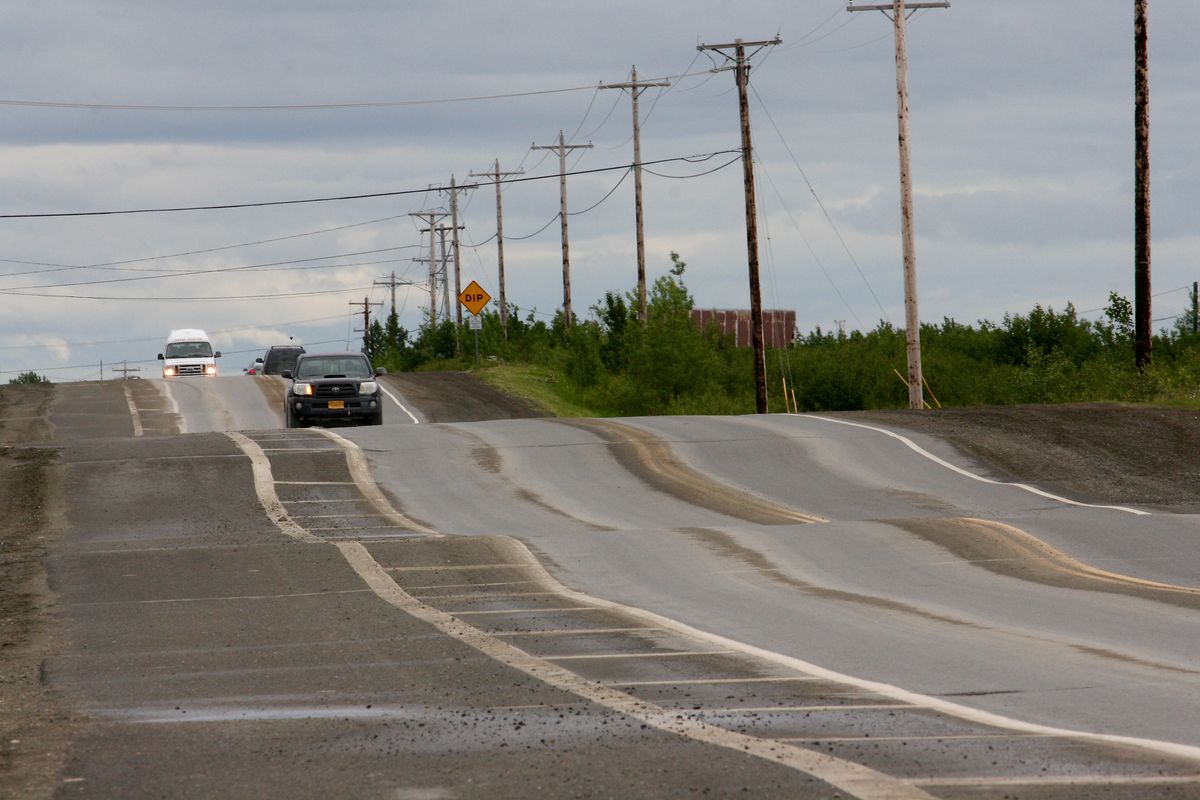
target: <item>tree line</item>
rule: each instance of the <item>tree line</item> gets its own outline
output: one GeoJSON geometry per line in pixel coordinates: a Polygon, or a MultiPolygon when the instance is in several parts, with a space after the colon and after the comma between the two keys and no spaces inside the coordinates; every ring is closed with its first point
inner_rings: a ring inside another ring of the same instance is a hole
{"type": "MultiPolygon", "coordinates": [[[[511,307],[505,332],[496,313],[484,313],[477,340],[485,362],[536,365],[552,373],[555,391],[563,399],[601,415],[720,414],[755,412],[753,355],[713,325],[701,328],[690,319],[694,301],[684,282],[686,264],[673,252],[670,272],[656,280],[648,293],[647,324],[638,322],[634,292],[609,292],[591,308],[589,317],[564,326],[561,311],[548,323],[511,307]]],[[[1200,406],[1200,315],[1194,295],[1189,309],[1153,338],[1154,364],[1142,370],[1135,367],[1133,310],[1129,300],[1111,292],[1103,320],[1083,320],[1070,303],[1061,311],[1037,305],[1027,314],[1006,314],[1002,321],[965,324],[946,317],[941,323],[921,325],[922,356],[929,403],[948,406],[1099,401],[1158,402],[1200,406]]],[[[905,332],[882,320],[873,330],[832,333],[818,328],[798,337],[792,346],[765,351],[771,412],[785,412],[784,386],[800,412],[907,407],[905,332]]],[[[453,321],[424,325],[412,336],[392,317],[371,324],[364,348],[374,363],[394,371],[475,367],[475,343],[472,331],[458,329],[453,321]]]]}

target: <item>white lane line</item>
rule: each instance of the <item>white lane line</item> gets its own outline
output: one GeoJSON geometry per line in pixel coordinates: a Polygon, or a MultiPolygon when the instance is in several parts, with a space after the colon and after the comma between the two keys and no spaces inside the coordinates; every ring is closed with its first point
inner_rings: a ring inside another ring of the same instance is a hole
{"type": "Polygon", "coordinates": [[[351,589],[347,590],[334,590],[266,595],[221,596],[135,600],[95,601],[90,602],[70,603],[71,607],[86,607],[132,605],[160,605],[232,601],[262,601],[311,597],[320,597],[334,595],[359,594],[369,592],[369,589],[351,589]]]}
{"type": "Polygon", "coordinates": [[[986,484],[1015,487],[1045,498],[1065,504],[1080,507],[1119,511],[1136,515],[1149,515],[1149,512],[1124,506],[1090,504],[1073,500],[1047,492],[1027,484],[999,481],[977,475],[948,462],[922,448],[907,437],[879,427],[816,415],[806,414],[801,418],[814,419],[874,431],[898,440],[923,457],[939,465],[960,475],[986,484]]]}
{"type": "Polygon", "coordinates": [[[540,657],[548,661],[556,662],[561,661],[650,659],[704,657],[718,655],[729,655],[737,652],[732,650],[721,650],[717,651],[691,651],[628,653],[582,654],[552,656],[548,655],[540,657]]]}
{"type": "Polygon", "coordinates": [[[806,773],[862,800],[933,800],[932,795],[872,769],[819,752],[772,740],[761,739],[681,716],[678,712],[649,703],[609,687],[597,684],[544,659],[536,657],[418,601],[406,593],[360,543],[346,542],[337,545],[350,565],[381,599],[403,611],[434,626],[449,636],[537,680],[633,718],[662,731],[726,748],[806,773]]]}
{"type": "Polygon", "coordinates": [[[141,422],[139,413],[133,398],[132,393],[128,385],[123,385],[123,389],[132,420],[133,426],[134,436],[139,437],[143,436],[143,427],[141,422]]]}
{"type": "Polygon", "coordinates": [[[399,399],[386,388],[386,387],[381,380],[378,385],[381,391],[385,394],[411,419],[413,424],[419,424],[419,419],[401,403],[399,399]]]}
{"type": "Polygon", "coordinates": [[[593,603],[595,608],[623,612],[634,619],[667,628],[673,632],[693,636],[714,646],[736,649],[744,654],[786,667],[813,677],[854,687],[908,704],[986,726],[1017,732],[1066,737],[1090,743],[1133,747],[1145,751],[1179,757],[1200,762],[1200,747],[1173,742],[1115,734],[1105,734],[1032,723],[963,705],[955,702],[838,672],[801,659],[789,656],[698,629],[686,624],[643,609],[589,596],[571,589],[558,582],[520,541],[509,537],[499,537],[507,540],[519,552],[524,552],[529,560],[528,569],[548,586],[560,586],[563,597],[593,603]]]}
{"type": "Polygon", "coordinates": [[[1187,785],[1200,784],[1200,775],[1174,775],[1124,776],[1103,774],[1093,775],[1061,776],[1038,776],[990,777],[986,776],[945,778],[922,778],[906,779],[907,782],[924,786],[950,788],[958,787],[1023,786],[1063,786],[1112,785],[1116,786],[1161,785],[1187,785]]]}
{"type": "Polygon", "coordinates": [[[340,445],[343,449],[351,477],[365,498],[380,512],[398,526],[434,537],[441,537],[442,534],[409,518],[394,509],[372,477],[367,460],[360,446],[354,442],[332,431],[317,427],[316,432],[340,445]]]}
{"type": "Polygon", "coordinates": [[[517,563],[488,563],[486,564],[462,565],[445,565],[394,567],[384,568],[390,572],[409,572],[442,571],[454,572],[480,570],[488,570],[498,568],[525,568],[527,564],[517,563]]]}
{"type": "Polygon", "coordinates": [[[568,612],[583,611],[592,612],[606,610],[595,606],[578,606],[576,607],[546,607],[514,609],[488,610],[447,610],[445,613],[463,617],[468,616],[505,615],[516,614],[533,614],[553,612],[568,612]]]}
{"type": "Polygon", "coordinates": [[[589,628],[567,629],[535,630],[528,631],[492,632],[491,636],[507,638],[551,636],[564,637],[585,635],[622,634],[661,631],[661,628],[639,627],[632,628],[589,628]]]}
{"type": "Polygon", "coordinates": [[[721,685],[801,682],[809,682],[821,679],[809,676],[775,676],[773,677],[758,677],[746,678],[730,677],[726,678],[662,680],[622,681],[613,681],[601,682],[602,685],[617,687],[683,686],[692,685],[721,685]]]}
{"type": "Polygon", "coordinates": [[[272,482],[276,485],[292,485],[337,486],[348,485],[352,486],[357,485],[352,481],[298,481],[276,480],[272,482]]]}
{"type": "MultiPolygon", "coordinates": [[[[905,705],[894,703],[872,703],[829,705],[805,705],[762,707],[706,707],[700,710],[691,710],[692,713],[704,716],[724,716],[751,713],[758,714],[824,711],[867,710],[886,710],[892,712],[907,708],[905,705]]],[[[997,734],[993,736],[1003,738],[1012,738],[1014,734],[997,734]]],[[[803,741],[816,741],[805,737],[785,737],[803,741]]],[[[862,741],[865,737],[846,737],[854,741],[862,741]]],[[[880,737],[870,736],[872,741],[880,737]]],[[[934,738],[956,738],[954,737],[930,737],[934,738]]],[[[896,737],[906,739],[915,737],[896,737]]]]}
{"type": "Polygon", "coordinates": [[[311,534],[291,519],[275,491],[275,484],[269,460],[256,443],[244,435],[234,431],[228,431],[224,434],[234,441],[251,462],[256,494],[268,517],[283,533],[297,540],[312,543],[321,543],[321,539],[311,534]]]}
{"type": "Polygon", "coordinates": [[[514,598],[548,596],[556,596],[558,592],[548,591],[539,591],[535,592],[487,592],[444,594],[425,593],[414,596],[423,601],[466,600],[493,600],[509,598],[514,598]]]}

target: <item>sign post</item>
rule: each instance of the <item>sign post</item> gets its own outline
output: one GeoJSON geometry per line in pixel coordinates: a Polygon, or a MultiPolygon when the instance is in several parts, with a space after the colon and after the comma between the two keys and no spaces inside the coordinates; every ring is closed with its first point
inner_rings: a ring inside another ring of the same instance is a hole
{"type": "Polygon", "coordinates": [[[483,325],[479,314],[490,301],[491,297],[474,279],[458,296],[459,303],[473,314],[469,321],[469,327],[474,331],[476,358],[477,363],[479,359],[479,331],[483,325]]]}

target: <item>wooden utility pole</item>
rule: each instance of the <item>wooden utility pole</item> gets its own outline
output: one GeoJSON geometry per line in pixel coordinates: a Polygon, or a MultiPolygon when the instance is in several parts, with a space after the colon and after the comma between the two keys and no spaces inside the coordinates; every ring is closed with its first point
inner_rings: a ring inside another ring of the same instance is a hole
{"type": "Polygon", "coordinates": [[[640,137],[639,97],[645,88],[670,86],[669,81],[639,82],[635,64],[631,70],[630,82],[610,84],[601,84],[600,89],[629,89],[632,102],[634,163],[635,204],[636,242],[638,289],[638,314],[640,322],[644,325],[647,321],[646,304],[646,279],[642,190],[642,173],[640,137]]]}
{"type": "Polygon", "coordinates": [[[1135,66],[1135,364],[1140,371],[1150,365],[1152,356],[1150,168],[1149,159],[1149,100],[1147,12],[1148,0],[1134,0],[1135,66]]]}
{"type": "Polygon", "coordinates": [[[560,130],[558,145],[546,146],[531,145],[532,150],[555,150],[559,153],[560,169],[560,211],[564,299],[563,305],[564,325],[568,331],[572,326],[569,256],[568,221],[566,182],[566,154],[568,150],[579,149],[589,149],[593,147],[591,143],[584,145],[565,145],[563,132],[560,130]]]}
{"type": "Polygon", "coordinates": [[[374,286],[386,286],[390,288],[391,302],[391,315],[395,316],[397,314],[396,305],[396,288],[399,286],[410,286],[415,285],[410,281],[397,279],[394,269],[389,275],[379,276],[373,283],[374,286]]]}
{"type": "MultiPolygon", "coordinates": [[[[456,187],[455,177],[452,175],[448,192],[450,197],[451,231],[455,281],[455,298],[461,293],[461,265],[459,245],[459,232],[462,228],[458,223],[458,192],[462,190],[456,187]]],[[[462,324],[462,318],[461,305],[455,303],[455,311],[456,327],[461,328],[462,324]]]]}
{"type": "Polygon", "coordinates": [[[439,238],[440,248],[440,260],[442,280],[443,306],[443,311],[447,321],[450,316],[450,306],[448,282],[448,257],[446,245],[446,234],[450,226],[438,225],[436,229],[439,238]]]}
{"type": "Polygon", "coordinates": [[[949,8],[949,0],[907,3],[903,0],[895,0],[887,3],[848,6],[848,12],[877,10],[892,18],[895,31],[895,48],[901,200],[901,215],[907,349],[909,408],[919,410],[924,408],[920,337],[913,215],[913,207],[908,130],[907,54],[905,25],[907,13],[926,8],[949,8]]]}
{"type": "Polygon", "coordinates": [[[756,53],[765,47],[782,43],[778,36],[773,39],[750,42],[737,39],[732,44],[698,45],[697,50],[716,50],[733,62],[738,89],[745,199],[746,229],[751,308],[751,335],[755,368],[756,407],[757,413],[763,414],[768,412],[768,404],[758,251],[756,212],[756,204],[748,97],[748,77],[750,66],[745,50],[746,46],[757,47],[756,53]],[[734,53],[732,57],[723,51],[733,49],[734,53]]]}
{"type": "Polygon", "coordinates": [[[427,212],[410,212],[409,216],[419,218],[429,226],[420,230],[421,234],[428,232],[430,236],[429,255],[427,261],[429,265],[429,292],[430,296],[429,319],[431,328],[436,327],[437,323],[437,263],[435,253],[435,228],[440,220],[446,217],[448,213],[441,211],[429,211],[427,212]]]}
{"type": "Polygon", "coordinates": [[[368,344],[369,340],[370,320],[370,307],[373,305],[383,306],[381,302],[374,303],[370,302],[368,297],[364,297],[362,302],[349,301],[349,305],[354,306],[362,306],[363,324],[363,340],[362,353],[367,354],[369,349],[368,344]]]}
{"type": "Polygon", "coordinates": [[[498,297],[500,322],[505,339],[507,339],[507,309],[505,283],[503,237],[501,187],[501,177],[523,174],[523,170],[501,172],[498,159],[496,159],[493,171],[486,173],[469,172],[469,177],[491,177],[495,180],[496,194],[496,205],[498,268],[499,296],[498,297]]]}

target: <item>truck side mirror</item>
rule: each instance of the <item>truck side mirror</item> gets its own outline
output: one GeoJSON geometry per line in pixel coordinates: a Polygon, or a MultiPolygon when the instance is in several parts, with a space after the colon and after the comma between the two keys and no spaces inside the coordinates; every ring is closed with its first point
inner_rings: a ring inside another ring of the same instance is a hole
{"type": "Polygon", "coordinates": [[[293,375],[292,370],[283,370],[281,373],[281,377],[285,379],[292,379],[293,375]]]}
{"type": "Polygon", "coordinates": [[[160,360],[164,360],[164,356],[161,352],[157,355],[157,359],[160,360]]]}
{"type": "Polygon", "coordinates": [[[220,351],[216,351],[214,354],[214,358],[220,358],[222,355],[220,351]]]}
{"type": "Polygon", "coordinates": [[[387,374],[387,368],[380,367],[375,369],[375,376],[379,376],[387,374]]]}

